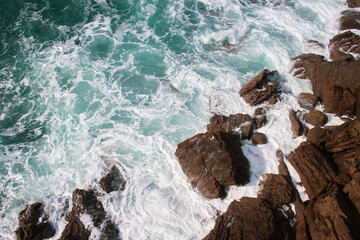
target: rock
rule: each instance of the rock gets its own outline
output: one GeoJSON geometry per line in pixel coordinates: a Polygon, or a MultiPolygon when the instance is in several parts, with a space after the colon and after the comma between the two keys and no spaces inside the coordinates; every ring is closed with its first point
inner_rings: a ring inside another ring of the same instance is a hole
{"type": "Polygon", "coordinates": [[[266,112],[267,111],[263,108],[261,107],[256,109],[255,108],[254,114],[255,116],[260,115],[264,115],[266,112]]]}
{"type": "Polygon", "coordinates": [[[80,240],[88,240],[90,236],[91,232],[85,228],[84,224],[83,224],[79,218],[73,215],[70,219],[68,224],[66,226],[59,240],[75,240],[73,239],[80,240]]]}
{"type": "Polygon", "coordinates": [[[240,200],[240,202],[234,201],[230,204],[226,212],[217,218],[213,229],[203,240],[213,240],[217,239],[226,240],[239,240],[276,239],[275,232],[274,216],[270,206],[267,202],[259,199],[245,197],[240,200]]]}
{"type": "Polygon", "coordinates": [[[260,188],[260,193],[258,194],[258,198],[268,201],[273,209],[277,208],[281,208],[284,205],[289,204],[295,200],[295,193],[284,176],[276,174],[266,174],[262,183],[261,181],[260,188]]]}
{"type": "Polygon", "coordinates": [[[239,185],[246,184],[249,180],[250,175],[249,170],[249,163],[245,156],[242,153],[240,140],[238,136],[231,133],[221,132],[209,133],[211,132],[199,134],[179,144],[175,153],[184,172],[193,187],[198,189],[205,197],[212,198],[225,197],[224,187],[235,184],[239,185]]]}
{"type": "Polygon", "coordinates": [[[256,127],[257,128],[259,128],[263,126],[267,123],[267,119],[266,116],[262,115],[263,116],[258,116],[254,119],[256,127]]]}
{"type": "Polygon", "coordinates": [[[360,7],[360,0],[347,0],[347,3],[349,8],[353,8],[360,7]]]}
{"type": "Polygon", "coordinates": [[[293,66],[290,72],[297,78],[304,79],[309,78],[309,75],[311,67],[316,63],[322,62],[326,62],[326,60],[323,56],[315,54],[304,54],[291,59],[293,62],[293,66]]]}
{"type": "Polygon", "coordinates": [[[321,43],[317,41],[313,40],[309,40],[309,42],[308,40],[305,46],[306,51],[312,53],[320,53],[324,52],[325,48],[325,46],[321,43]]]}
{"type": "MultiPolygon", "coordinates": [[[[339,62],[348,61],[354,61],[355,59],[352,54],[358,55],[360,52],[360,36],[357,35],[350,31],[346,31],[335,36],[330,40],[328,48],[329,48],[330,52],[330,58],[334,61],[341,61],[339,62]]],[[[358,57],[355,58],[358,59],[358,57]]]]}
{"type": "Polygon", "coordinates": [[[318,97],[316,95],[309,93],[300,93],[298,97],[298,102],[300,106],[308,110],[313,110],[315,105],[318,100],[318,97]]]}
{"type": "Polygon", "coordinates": [[[43,210],[43,203],[37,202],[30,205],[26,205],[25,209],[22,210],[19,214],[18,221],[19,219],[19,226],[15,232],[17,240],[45,239],[53,237],[55,234],[55,230],[51,223],[48,220],[43,210]]]}
{"type": "Polygon", "coordinates": [[[261,144],[266,144],[267,142],[267,138],[265,134],[258,132],[254,133],[253,132],[252,139],[252,143],[256,145],[261,144]]]}
{"type": "Polygon", "coordinates": [[[341,13],[342,15],[340,19],[340,30],[356,29],[360,29],[360,12],[352,10],[346,10],[348,11],[344,11],[341,13]]]}
{"type": "Polygon", "coordinates": [[[357,239],[360,235],[359,214],[351,206],[337,184],[331,184],[324,193],[309,203],[305,212],[307,221],[312,239],[326,240],[345,239],[357,239]]]}
{"type": "Polygon", "coordinates": [[[124,190],[125,188],[126,182],[124,178],[117,167],[115,166],[113,166],[108,174],[101,179],[99,183],[100,183],[101,187],[108,193],[112,192],[113,191],[124,190]]]}
{"type": "Polygon", "coordinates": [[[265,69],[256,76],[249,82],[245,85],[242,88],[239,92],[240,96],[249,104],[253,106],[261,104],[267,101],[270,105],[275,103],[279,97],[281,92],[278,82],[279,76],[277,71],[271,71],[265,69]]]}
{"type": "Polygon", "coordinates": [[[106,221],[101,231],[100,240],[120,240],[119,233],[119,231],[117,227],[110,221],[106,221]]]}
{"type": "Polygon", "coordinates": [[[98,200],[94,192],[90,190],[77,189],[73,191],[73,198],[72,196],[73,206],[71,215],[78,217],[80,216],[80,214],[86,213],[92,216],[92,219],[94,223],[94,226],[99,226],[104,220],[106,216],[106,213],[101,202],[98,200]]]}
{"type": "Polygon", "coordinates": [[[316,198],[336,176],[333,165],[330,158],[322,151],[314,145],[310,143],[302,143],[299,147],[294,150],[294,152],[290,153],[288,159],[299,175],[308,195],[310,199],[316,198]]]}
{"type": "Polygon", "coordinates": [[[296,115],[296,112],[293,110],[291,110],[289,114],[289,117],[291,125],[291,129],[293,134],[293,138],[295,138],[302,135],[303,133],[303,126],[302,124],[296,115]]]}
{"type": "Polygon", "coordinates": [[[357,172],[354,177],[344,188],[344,193],[346,193],[354,206],[355,206],[359,214],[360,212],[360,172],[357,172]]]}
{"type": "Polygon", "coordinates": [[[339,114],[347,114],[354,115],[355,113],[356,98],[355,97],[349,90],[349,89],[334,85],[325,86],[323,98],[324,112],[334,113],[339,114]]]}
{"type": "Polygon", "coordinates": [[[221,131],[230,133],[231,132],[236,130],[240,130],[241,139],[249,139],[251,136],[253,129],[253,121],[249,114],[241,114],[229,115],[228,117],[220,115],[215,114],[214,116],[210,118],[210,122],[207,126],[208,131],[209,133],[221,131]]]}
{"type": "Polygon", "coordinates": [[[320,111],[316,110],[312,110],[307,114],[305,115],[305,119],[306,121],[314,126],[322,126],[326,124],[328,120],[327,116],[323,113],[320,111]]]}

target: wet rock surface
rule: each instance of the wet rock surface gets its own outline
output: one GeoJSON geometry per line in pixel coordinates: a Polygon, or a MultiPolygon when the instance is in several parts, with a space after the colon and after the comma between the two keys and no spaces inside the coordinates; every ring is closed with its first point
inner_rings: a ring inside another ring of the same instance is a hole
{"type": "Polygon", "coordinates": [[[113,166],[108,174],[101,179],[99,183],[100,183],[101,187],[108,193],[112,192],[113,191],[124,190],[125,188],[126,182],[124,178],[119,170],[116,166],[113,166]]]}
{"type": "Polygon", "coordinates": [[[291,128],[293,136],[293,138],[295,138],[302,135],[304,130],[303,127],[303,126],[296,114],[297,113],[293,110],[291,110],[289,114],[290,124],[291,122],[291,128]]]}
{"type": "Polygon", "coordinates": [[[263,71],[256,76],[250,81],[245,85],[243,86],[239,92],[240,96],[251,106],[255,106],[266,102],[271,105],[277,102],[280,97],[282,91],[279,86],[278,80],[280,78],[277,71],[269,71],[268,69],[264,69],[263,71]]]}
{"type": "Polygon", "coordinates": [[[355,108],[357,99],[355,97],[351,92],[349,89],[345,88],[335,85],[325,86],[324,91],[323,101],[324,111],[326,112],[340,114],[347,114],[354,115],[355,113],[355,108]]]}
{"type": "Polygon", "coordinates": [[[318,100],[318,97],[316,95],[309,93],[300,93],[298,97],[298,102],[300,106],[308,110],[313,110],[318,100]]]}
{"type": "Polygon", "coordinates": [[[326,124],[328,120],[327,116],[323,113],[320,111],[316,110],[312,110],[304,116],[306,121],[314,126],[322,126],[326,124]]]}
{"type": "Polygon", "coordinates": [[[246,114],[236,114],[227,116],[219,115],[215,114],[214,116],[210,118],[210,122],[207,126],[208,132],[212,133],[221,131],[231,133],[229,132],[237,131],[235,130],[240,131],[241,140],[242,139],[249,139],[251,136],[253,129],[253,128],[254,123],[250,115],[246,114]]]}
{"type": "Polygon", "coordinates": [[[91,232],[92,231],[87,230],[82,222],[79,218],[75,216],[71,216],[70,220],[69,218],[69,222],[66,226],[59,240],[75,240],[73,239],[80,240],[88,240],[90,236],[91,232]]]}
{"type": "Polygon", "coordinates": [[[293,65],[291,72],[294,76],[298,78],[303,79],[309,78],[310,72],[311,67],[316,63],[322,62],[326,62],[326,60],[323,56],[315,54],[303,54],[301,55],[296,57],[292,59],[293,65]]]}
{"type": "Polygon", "coordinates": [[[266,144],[268,141],[266,135],[264,133],[256,132],[257,133],[253,133],[252,139],[252,143],[256,145],[266,144]]]}
{"type": "Polygon", "coordinates": [[[346,10],[348,11],[344,11],[341,13],[342,15],[340,19],[340,30],[356,29],[360,29],[360,12],[358,11],[350,10],[346,10]]]}
{"type": "Polygon", "coordinates": [[[117,227],[110,221],[106,221],[101,231],[100,240],[120,240],[121,238],[119,236],[119,231],[117,227]]]}
{"type": "Polygon", "coordinates": [[[260,128],[264,126],[267,122],[267,119],[265,115],[258,115],[254,120],[256,127],[256,128],[260,128]]]}
{"type": "Polygon", "coordinates": [[[360,52],[360,36],[350,31],[346,31],[335,36],[330,40],[328,48],[329,48],[330,52],[330,58],[334,61],[338,61],[342,62],[353,61],[359,57],[357,56],[360,52]],[[353,56],[355,54],[356,58],[353,56]]]}
{"type": "Polygon", "coordinates": [[[347,3],[349,8],[353,8],[360,7],[360,0],[347,0],[347,3]]]}

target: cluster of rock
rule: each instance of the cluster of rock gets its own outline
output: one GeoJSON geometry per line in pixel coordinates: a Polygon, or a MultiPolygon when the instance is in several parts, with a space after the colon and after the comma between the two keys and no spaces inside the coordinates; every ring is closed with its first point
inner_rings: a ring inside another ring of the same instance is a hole
{"type": "MultiPolygon", "coordinates": [[[[72,202],[72,208],[70,212],[66,214],[65,218],[68,223],[61,235],[60,240],[88,240],[91,234],[91,229],[86,227],[80,218],[84,215],[89,215],[94,227],[101,229],[100,240],[111,240],[120,239],[118,228],[111,221],[108,217],[101,202],[98,198],[96,191],[92,190],[77,189],[73,191],[72,202]]],[[[45,213],[43,203],[37,202],[27,206],[19,213],[19,226],[15,233],[18,240],[47,239],[53,237],[56,233],[54,226],[48,221],[48,217],[45,213]]],[[[101,179],[99,183],[103,190],[108,193],[115,191],[124,190],[126,182],[119,170],[116,166],[113,166],[108,174],[101,179]]]]}

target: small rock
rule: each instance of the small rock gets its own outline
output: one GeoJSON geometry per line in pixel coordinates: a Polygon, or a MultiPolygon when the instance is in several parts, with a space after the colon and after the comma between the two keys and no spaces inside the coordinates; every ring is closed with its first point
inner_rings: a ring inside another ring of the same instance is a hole
{"type": "Polygon", "coordinates": [[[324,92],[323,102],[324,108],[324,112],[334,113],[339,114],[347,114],[354,115],[355,113],[355,108],[357,99],[354,96],[350,91],[349,89],[334,85],[330,85],[325,87],[324,92]]]}
{"type": "Polygon", "coordinates": [[[252,139],[252,143],[256,145],[261,144],[266,144],[267,142],[267,138],[265,134],[258,132],[254,133],[253,134],[252,139]]]}
{"type": "Polygon", "coordinates": [[[298,102],[300,106],[308,110],[310,110],[314,109],[314,107],[317,101],[318,101],[318,97],[316,95],[309,93],[300,93],[298,97],[298,102]]]}
{"type": "Polygon", "coordinates": [[[305,115],[305,119],[306,121],[314,126],[322,126],[326,124],[328,120],[327,116],[323,113],[320,111],[316,110],[312,110],[312,111],[305,115]]]}
{"type": "Polygon", "coordinates": [[[342,15],[340,19],[340,30],[356,29],[360,29],[360,12],[352,10],[346,10],[348,11],[344,11],[341,13],[342,15]]]}
{"type": "Polygon", "coordinates": [[[108,193],[112,192],[113,191],[124,190],[125,188],[126,182],[124,178],[117,167],[115,166],[113,166],[108,174],[101,179],[99,183],[100,183],[101,187],[108,193]]]}
{"type": "Polygon", "coordinates": [[[267,123],[267,119],[266,116],[262,115],[263,116],[258,116],[255,118],[255,122],[256,128],[259,128],[263,126],[267,123]]]}
{"type": "Polygon", "coordinates": [[[322,62],[326,62],[326,60],[323,56],[315,54],[304,54],[291,59],[294,63],[292,68],[290,72],[297,78],[304,79],[309,78],[309,75],[311,67],[316,63],[322,62]]]}
{"type": "Polygon", "coordinates": [[[255,109],[254,114],[255,116],[260,115],[265,115],[266,111],[264,108],[260,107],[260,108],[255,109]]]}
{"type": "Polygon", "coordinates": [[[356,173],[354,177],[344,188],[344,193],[346,193],[349,197],[349,198],[352,202],[352,204],[356,207],[358,212],[360,213],[360,173],[356,173]]]}
{"type": "Polygon", "coordinates": [[[91,232],[92,231],[87,230],[81,220],[77,217],[73,215],[70,219],[68,224],[66,226],[59,240],[88,240],[90,236],[91,232]]]}
{"type": "Polygon", "coordinates": [[[291,123],[291,129],[293,134],[293,138],[295,138],[302,135],[303,133],[303,126],[300,121],[296,115],[296,112],[293,110],[291,110],[289,114],[289,118],[291,123]]]}

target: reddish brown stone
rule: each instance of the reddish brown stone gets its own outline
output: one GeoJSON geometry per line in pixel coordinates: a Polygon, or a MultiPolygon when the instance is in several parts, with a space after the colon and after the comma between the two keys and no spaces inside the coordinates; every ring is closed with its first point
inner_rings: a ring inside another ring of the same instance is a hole
{"type": "Polygon", "coordinates": [[[348,11],[343,11],[340,20],[340,30],[356,29],[360,29],[360,12],[352,10],[346,10],[348,11]]]}
{"type": "Polygon", "coordinates": [[[311,67],[316,63],[323,62],[327,61],[326,60],[323,56],[315,54],[303,54],[292,59],[293,65],[291,71],[296,78],[304,79],[309,78],[309,75],[311,67]]]}
{"type": "Polygon", "coordinates": [[[356,173],[354,177],[344,188],[344,193],[346,193],[354,206],[355,206],[359,214],[360,212],[360,172],[358,173],[356,173]]]}
{"type": "Polygon", "coordinates": [[[99,183],[100,183],[101,187],[108,193],[112,192],[113,191],[124,190],[125,188],[126,182],[124,178],[117,167],[115,166],[113,166],[108,174],[101,179],[99,183]]]}
{"type": "Polygon", "coordinates": [[[296,112],[293,110],[291,110],[289,114],[290,124],[291,122],[291,128],[293,135],[294,139],[295,138],[302,135],[303,133],[303,126],[300,121],[296,115],[296,112]]]}
{"type": "Polygon", "coordinates": [[[360,0],[347,0],[347,3],[349,8],[353,8],[360,7],[360,0]]]}
{"type": "Polygon", "coordinates": [[[262,115],[263,116],[258,116],[254,119],[256,127],[256,128],[260,128],[266,124],[267,123],[267,119],[266,116],[262,115]]]}
{"type": "Polygon", "coordinates": [[[256,145],[261,144],[265,144],[267,143],[267,139],[266,135],[262,133],[256,132],[257,133],[253,133],[252,138],[252,143],[256,145]]]}
{"type": "Polygon", "coordinates": [[[322,126],[326,124],[328,120],[327,116],[323,113],[320,111],[316,110],[312,110],[312,111],[305,115],[305,119],[306,121],[314,126],[322,126]]]}
{"type": "Polygon", "coordinates": [[[78,217],[74,216],[72,216],[69,222],[66,226],[59,240],[75,240],[73,239],[80,240],[88,240],[90,236],[91,232],[85,228],[84,224],[81,221],[78,217]]]}
{"type": "Polygon", "coordinates": [[[298,102],[300,106],[308,110],[313,110],[313,109],[315,105],[318,100],[318,97],[316,95],[309,93],[300,93],[298,97],[298,102]]]}
{"type": "Polygon", "coordinates": [[[323,102],[324,108],[324,112],[334,113],[339,114],[347,114],[354,115],[355,111],[356,102],[356,98],[354,96],[349,90],[349,89],[334,85],[330,85],[325,87],[324,92],[323,102]]]}
{"type": "Polygon", "coordinates": [[[352,54],[359,54],[360,52],[360,36],[357,35],[350,31],[346,31],[335,36],[331,39],[329,43],[330,57],[333,61],[338,61],[342,62],[349,61],[354,61],[355,59],[352,54]]]}

